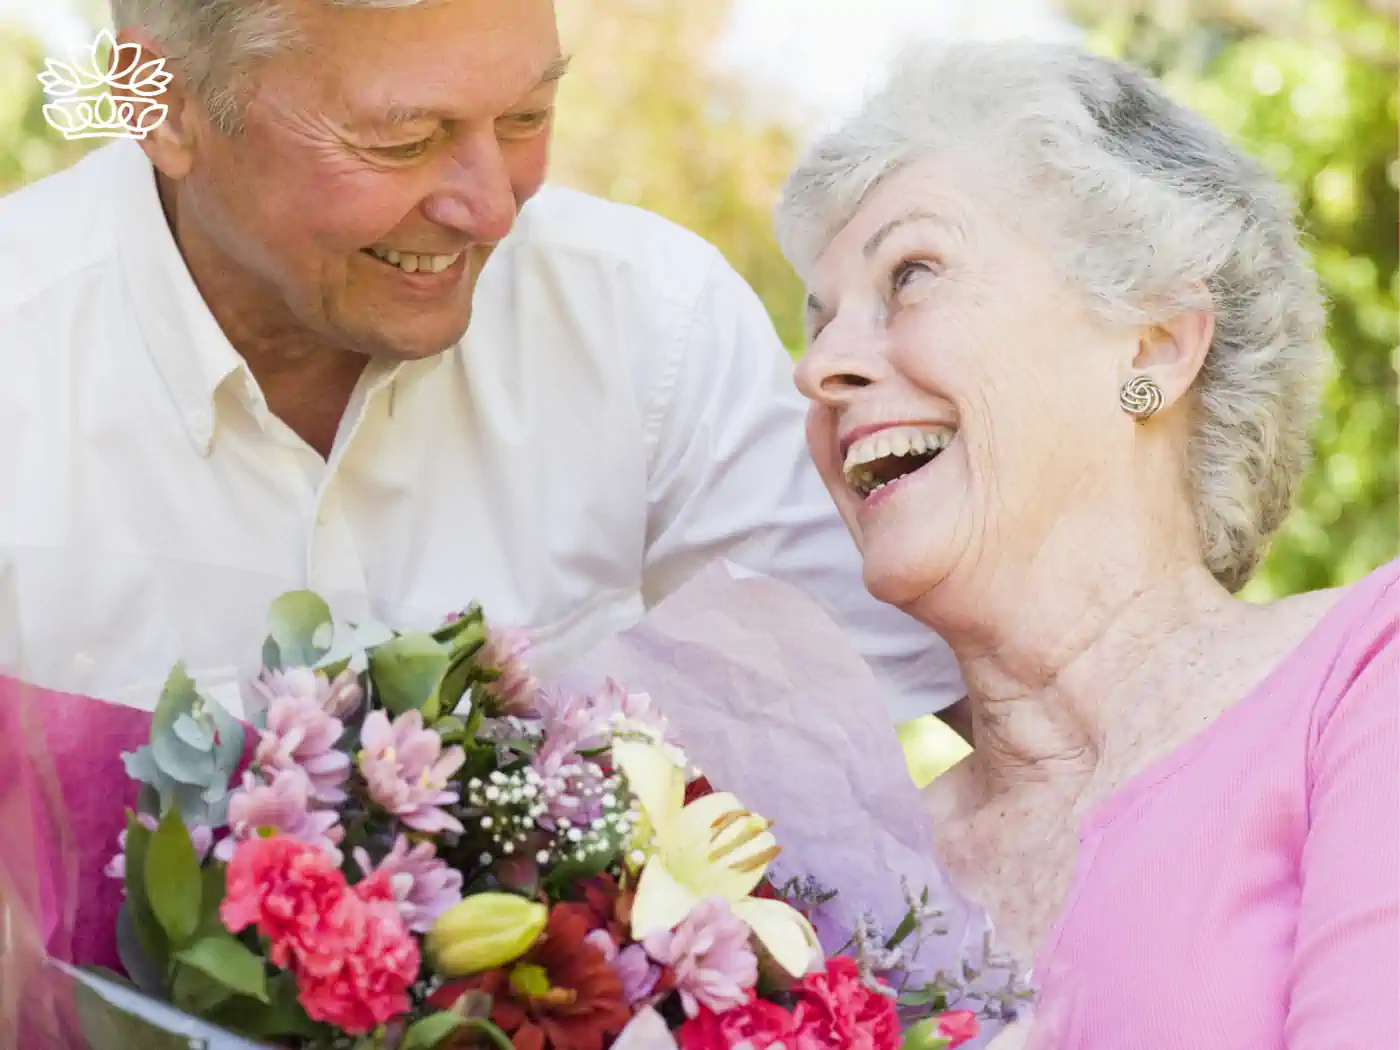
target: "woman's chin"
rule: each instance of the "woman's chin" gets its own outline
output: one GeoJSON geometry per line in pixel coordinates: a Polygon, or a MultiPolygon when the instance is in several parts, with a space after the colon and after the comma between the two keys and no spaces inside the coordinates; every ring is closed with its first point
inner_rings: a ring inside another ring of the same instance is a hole
{"type": "Polygon", "coordinates": [[[863,580],[869,593],[879,601],[905,610],[924,597],[947,575],[938,569],[941,560],[924,551],[918,553],[881,550],[878,546],[873,550],[867,547],[864,552],[863,580]]]}

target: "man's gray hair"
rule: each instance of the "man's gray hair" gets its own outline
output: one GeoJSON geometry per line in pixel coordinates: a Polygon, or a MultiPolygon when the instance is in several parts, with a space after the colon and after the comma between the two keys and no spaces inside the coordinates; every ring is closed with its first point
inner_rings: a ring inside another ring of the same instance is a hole
{"type": "MultiPolygon", "coordinates": [[[[161,41],[171,66],[183,72],[204,102],[213,122],[228,134],[242,128],[245,79],[258,59],[268,56],[297,40],[296,30],[285,0],[110,0],[115,28],[143,28],[161,41]]],[[[424,0],[318,0],[328,6],[381,8],[412,7],[424,0]]]]}
{"type": "Polygon", "coordinates": [[[999,201],[1007,215],[1032,214],[1049,223],[1057,265],[1103,317],[1131,325],[1158,323],[1185,309],[1208,308],[1216,318],[1214,341],[1196,385],[1198,408],[1188,464],[1203,557],[1212,574],[1233,593],[1245,584],[1289,510],[1305,468],[1324,352],[1325,309],[1315,273],[1298,237],[1293,202],[1277,181],[1204,120],[1171,100],[1145,74],[1070,44],[1002,41],[915,46],[900,57],[887,84],[844,124],[817,139],[789,178],[777,210],[778,239],[787,258],[806,279],[816,258],[876,185],[913,162],[951,153],[984,161],[975,174],[1016,197],[999,201]]]}

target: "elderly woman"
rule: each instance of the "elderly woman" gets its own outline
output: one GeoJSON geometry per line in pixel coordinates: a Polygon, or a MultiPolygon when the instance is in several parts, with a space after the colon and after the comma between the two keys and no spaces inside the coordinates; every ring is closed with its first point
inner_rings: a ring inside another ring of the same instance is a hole
{"type": "Polygon", "coordinates": [[[797,381],[810,401],[809,446],[863,556],[868,590],[939,632],[956,651],[971,707],[975,753],[929,790],[951,872],[988,907],[1009,947],[1030,962],[1039,996],[1030,1043],[1058,1050],[1393,1050],[1400,1045],[1400,562],[1347,587],[1258,605],[1235,598],[1288,510],[1304,467],[1323,345],[1324,306],[1285,196],[1261,167],[1134,70],[1068,46],[997,43],[914,52],[856,117],[818,141],[790,179],[779,212],[780,240],[809,287],[810,341],[797,381]]]}

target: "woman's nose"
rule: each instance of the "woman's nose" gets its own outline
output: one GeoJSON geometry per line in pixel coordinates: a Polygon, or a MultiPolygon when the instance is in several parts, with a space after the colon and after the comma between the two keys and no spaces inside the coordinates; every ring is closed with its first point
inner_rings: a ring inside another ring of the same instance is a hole
{"type": "Polygon", "coordinates": [[[847,328],[843,331],[836,330],[833,322],[812,344],[796,365],[796,383],[801,393],[812,401],[833,408],[845,406],[861,390],[873,384],[883,377],[888,367],[885,359],[868,337],[863,337],[847,328]]]}

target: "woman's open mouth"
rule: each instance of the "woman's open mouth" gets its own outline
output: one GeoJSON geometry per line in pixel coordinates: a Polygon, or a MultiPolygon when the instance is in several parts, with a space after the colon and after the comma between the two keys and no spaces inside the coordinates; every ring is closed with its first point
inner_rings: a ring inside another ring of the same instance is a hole
{"type": "Polygon", "coordinates": [[[879,431],[855,441],[846,453],[843,470],[846,483],[865,500],[928,465],[948,447],[957,431],[952,426],[900,426],[879,431]]]}

